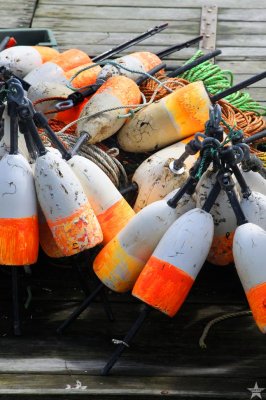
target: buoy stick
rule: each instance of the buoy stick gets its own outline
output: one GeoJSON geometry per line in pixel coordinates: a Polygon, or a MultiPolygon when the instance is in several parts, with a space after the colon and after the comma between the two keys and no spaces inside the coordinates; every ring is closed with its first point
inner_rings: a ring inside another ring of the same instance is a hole
{"type": "Polygon", "coordinates": [[[18,267],[13,265],[12,270],[12,290],[13,310],[13,328],[15,336],[20,336],[21,334],[20,314],[19,307],[19,286],[18,267]]]}
{"type": "Polygon", "coordinates": [[[213,58],[221,54],[223,52],[222,51],[218,49],[205,55],[200,57],[195,60],[176,69],[168,74],[168,77],[176,77],[189,70],[208,60],[213,58]]]}
{"type": "Polygon", "coordinates": [[[58,334],[62,334],[66,328],[74,322],[79,316],[91,303],[94,299],[99,293],[100,291],[104,289],[104,284],[100,283],[96,288],[81,304],[81,305],[77,307],[74,311],[59,327],[56,331],[58,334]]]}
{"type": "Polygon", "coordinates": [[[230,88],[226,89],[226,90],[211,97],[210,98],[211,102],[214,103],[229,95],[247,87],[265,78],[266,78],[266,71],[263,72],[254,76],[235,85],[230,88]]]}
{"type": "Polygon", "coordinates": [[[250,144],[258,140],[266,137],[266,130],[264,130],[251,136],[247,138],[245,138],[243,142],[247,144],[250,144]]]}
{"type": "Polygon", "coordinates": [[[4,37],[0,43],[0,52],[4,50],[7,46],[10,40],[10,38],[11,37],[7,36],[5,37],[4,37]]]}
{"type": "Polygon", "coordinates": [[[138,317],[129,330],[124,338],[113,353],[111,357],[103,369],[101,375],[105,376],[109,374],[110,371],[119,358],[126,348],[127,347],[129,347],[129,344],[133,339],[139,330],[142,326],[145,320],[151,311],[152,309],[151,307],[145,304],[143,304],[142,309],[140,312],[138,317]]]}
{"type": "Polygon", "coordinates": [[[190,46],[199,42],[203,39],[203,36],[199,36],[191,40],[185,42],[181,44],[175,45],[172,46],[168,48],[157,53],[155,54],[161,59],[175,52],[182,50],[182,49],[190,47],[190,46]]]}
{"type": "Polygon", "coordinates": [[[130,40],[123,43],[119,45],[114,48],[110,49],[103,53],[91,59],[95,62],[100,61],[101,61],[118,53],[142,41],[149,37],[154,35],[158,33],[167,28],[168,24],[169,23],[165,23],[158,26],[156,26],[141,34],[130,40]]]}

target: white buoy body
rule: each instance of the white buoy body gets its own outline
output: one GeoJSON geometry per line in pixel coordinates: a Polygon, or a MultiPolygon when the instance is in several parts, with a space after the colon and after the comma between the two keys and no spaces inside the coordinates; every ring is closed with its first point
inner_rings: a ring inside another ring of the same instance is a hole
{"type": "Polygon", "coordinates": [[[13,72],[17,76],[20,78],[24,78],[31,70],[42,65],[42,58],[40,54],[34,47],[28,46],[13,46],[15,47],[8,48],[4,50],[0,53],[0,66],[4,66],[13,72]]]}
{"type": "Polygon", "coordinates": [[[198,208],[189,211],[176,220],[165,233],[151,256],[146,264],[134,286],[132,294],[137,298],[171,317],[173,317],[182,305],[190,290],[208,254],[212,242],[213,234],[213,220],[210,214],[198,208]]]}
{"type": "MultiPolygon", "coordinates": [[[[221,191],[210,211],[214,221],[214,233],[213,242],[208,257],[208,261],[216,265],[227,265],[233,262],[232,245],[234,233],[237,226],[236,218],[225,191],[221,191]]],[[[201,208],[206,200],[216,180],[216,174],[211,170],[207,170],[201,178],[197,186],[196,193],[196,205],[201,208]]],[[[240,200],[239,194],[237,193],[238,200],[240,200]]]]}
{"type": "Polygon", "coordinates": [[[68,162],[75,174],[79,179],[86,195],[96,215],[101,227],[103,234],[103,242],[106,244],[122,229],[135,214],[133,210],[105,173],[93,162],[81,156],[75,155],[68,162]]]}
{"type": "Polygon", "coordinates": [[[258,192],[261,193],[266,196],[266,179],[264,179],[260,173],[252,171],[248,171],[248,172],[241,171],[246,182],[252,191],[258,192]]]}
{"type": "Polygon", "coordinates": [[[260,193],[256,192],[252,192],[252,194],[246,199],[243,198],[240,203],[245,216],[247,218],[248,222],[255,224],[259,226],[263,229],[266,230],[266,196],[260,193]]]}
{"type": "Polygon", "coordinates": [[[57,245],[65,256],[69,256],[90,248],[102,242],[102,234],[100,226],[80,183],[71,169],[68,164],[53,152],[48,152],[36,160],[35,173],[35,183],[39,202],[47,222],[57,245]]]}
{"type": "Polygon", "coordinates": [[[266,314],[265,310],[266,304],[266,235],[266,231],[255,224],[248,223],[238,227],[236,230],[233,245],[233,249],[234,259],[237,271],[248,300],[255,321],[262,333],[266,333],[266,314]]]}
{"type": "Polygon", "coordinates": [[[136,170],[131,181],[137,183],[138,187],[138,194],[134,206],[135,213],[139,211],[147,205],[163,198],[174,189],[180,186],[188,176],[188,171],[192,166],[196,159],[196,156],[190,156],[184,163],[185,168],[183,169],[177,174],[171,170],[170,165],[174,160],[179,158],[181,154],[185,151],[185,144],[193,138],[190,137],[155,153],[145,160],[140,165],[136,170]]]}
{"type": "Polygon", "coordinates": [[[93,265],[94,270],[99,279],[107,286],[111,289],[118,292],[125,292],[131,290],[139,274],[161,238],[172,223],[181,215],[195,206],[195,202],[188,196],[184,196],[178,205],[176,209],[170,208],[165,200],[161,200],[153,203],[143,209],[130,220],[125,228],[120,231],[101,251],[97,256],[93,265]]]}
{"type": "Polygon", "coordinates": [[[0,160],[0,264],[9,265],[26,265],[35,263],[37,260],[39,243],[38,232],[37,203],[32,171],[26,159],[20,154],[14,155],[7,154],[0,160]]]}
{"type": "Polygon", "coordinates": [[[24,80],[30,84],[30,85],[35,86],[41,83],[42,82],[52,82],[64,85],[65,85],[69,82],[65,76],[64,70],[58,65],[52,62],[47,62],[33,69],[25,76],[24,80]]]}

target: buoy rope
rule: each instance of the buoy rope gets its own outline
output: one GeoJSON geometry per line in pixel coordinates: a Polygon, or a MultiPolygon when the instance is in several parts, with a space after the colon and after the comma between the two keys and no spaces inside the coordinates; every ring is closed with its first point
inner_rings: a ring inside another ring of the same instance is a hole
{"type": "MultiPolygon", "coordinates": [[[[104,60],[106,61],[101,61],[88,66],[83,68],[75,73],[70,79],[68,85],[67,83],[67,87],[74,91],[81,90],[88,88],[93,85],[85,86],[78,88],[72,86],[71,83],[78,75],[85,71],[95,67],[96,66],[113,65],[116,69],[117,67],[118,73],[121,69],[132,73],[133,73],[146,76],[148,78],[154,81],[158,84],[162,84],[161,83],[156,77],[151,75],[147,72],[145,71],[137,70],[130,68],[118,63],[113,60],[104,60]]],[[[172,92],[172,90],[166,86],[162,85],[168,92],[172,92]]]]}
{"type": "Polygon", "coordinates": [[[232,318],[243,316],[248,316],[252,315],[252,313],[249,309],[245,311],[236,312],[232,313],[228,313],[214,319],[208,322],[204,329],[202,334],[199,340],[199,345],[202,349],[206,349],[207,348],[206,341],[208,334],[212,326],[227,319],[232,318]]]}

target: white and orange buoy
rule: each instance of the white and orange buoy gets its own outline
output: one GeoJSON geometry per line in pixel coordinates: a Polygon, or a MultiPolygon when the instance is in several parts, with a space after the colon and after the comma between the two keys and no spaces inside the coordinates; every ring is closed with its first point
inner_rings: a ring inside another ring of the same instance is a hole
{"type": "Polygon", "coordinates": [[[142,269],[163,235],[172,223],[181,215],[195,206],[195,203],[190,196],[185,195],[179,202],[176,208],[173,208],[168,205],[166,200],[161,200],[153,203],[144,208],[130,220],[126,226],[102,249],[95,259],[93,266],[94,271],[100,280],[109,288],[117,292],[125,292],[131,290],[142,269]]]}
{"type": "Polygon", "coordinates": [[[58,55],[58,51],[52,48],[43,46],[15,46],[3,50],[0,54],[0,65],[5,67],[12,71],[16,75],[20,78],[24,78],[29,72],[36,68],[40,66],[45,62],[48,61],[58,55]]]}
{"type": "Polygon", "coordinates": [[[132,293],[137,298],[171,317],[175,315],[185,300],[208,254],[212,242],[213,234],[213,220],[211,215],[198,207],[189,211],[177,219],[166,232],[144,267],[134,286],[132,293]]]}
{"type": "Polygon", "coordinates": [[[111,111],[107,111],[96,117],[89,119],[89,117],[101,111],[122,107],[129,105],[136,105],[140,104],[141,98],[141,93],[136,83],[124,76],[113,76],[109,80],[103,84],[91,98],[84,107],[80,115],[81,120],[77,123],[77,129],[78,135],[86,131],[89,135],[88,143],[94,143],[99,142],[111,136],[119,130],[125,122],[125,118],[118,118],[119,115],[127,113],[128,109],[127,107],[118,109],[111,111]]]}
{"type": "Polygon", "coordinates": [[[45,254],[52,258],[60,258],[65,257],[63,253],[57,245],[55,241],[51,231],[40,207],[38,209],[39,232],[39,237],[40,245],[45,254]]]}
{"type": "Polygon", "coordinates": [[[263,229],[266,230],[266,196],[258,192],[253,191],[251,194],[248,198],[243,198],[240,203],[242,209],[248,221],[259,226],[263,229]]]}
{"type": "MultiPolygon", "coordinates": [[[[210,213],[214,220],[214,231],[213,242],[207,259],[211,263],[222,266],[228,265],[233,262],[232,246],[234,234],[237,225],[237,221],[233,210],[225,192],[221,191],[210,211],[210,213]]],[[[209,169],[204,173],[199,182],[196,189],[196,201],[197,207],[202,207],[216,180],[216,173],[209,169]]],[[[236,191],[238,200],[241,198],[236,191]]]]}
{"type": "Polygon", "coordinates": [[[78,180],[67,163],[59,156],[48,151],[46,154],[42,155],[36,160],[35,173],[35,181],[37,194],[39,202],[47,222],[57,245],[65,256],[69,256],[90,248],[94,247],[102,241],[102,232],[100,226],[88,200],[78,180]]]}
{"type": "Polygon", "coordinates": [[[79,179],[86,195],[97,217],[103,233],[103,243],[106,244],[124,228],[135,213],[128,203],[104,172],[93,162],[83,157],[76,155],[74,155],[68,162],[71,168],[79,179]]]}
{"type": "Polygon", "coordinates": [[[238,227],[235,233],[233,245],[233,250],[235,265],[250,306],[253,316],[258,327],[262,333],[266,333],[266,314],[265,310],[266,304],[266,265],[265,261],[266,257],[266,231],[260,227],[252,223],[247,223],[238,227]]]}
{"type": "Polygon", "coordinates": [[[143,72],[147,72],[153,68],[161,63],[160,58],[155,54],[148,52],[135,52],[128,55],[118,58],[114,60],[116,64],[120,64],[121,66],[129,69],[130,70],[123,69],[110,64],[105,65],[102,69],[97,78],[105,81],[111,77],[119,75],[125,76],[135,81],[142,75],[136,72],[138,71],[143,72]]]}
{"type": "MultiPolygon", "coordinates": [[[[11,137],[9,153],[5,154],[0,161],[0,264],[5,265],[20,266],[33,264],[37,261],[39,245],[37,209],[37,205],[33,174],[30,166],[26,159],[20,154],[18,154],[18,132],[16,122],[11,121],[10,126],[10,133],[11,137]]],[[[9,107],[14,109],[14,104],[9,104],[9,107]]]]}
{"type": "Polygon", "coordinates": [[[98,65],[92,63],[92,60],[91,62],[81,65],[78,66],[72,69],[65,72],[65,76],[69,83],[72,77],[73,79],[71,82],[72,86],[78,89],[83,87],[92,85],[96,83],[97,77],[101,71],[101,67],[98,65]],[[74,78],[73,77],[78,73],[78,75],[74,78]],[[91,67],[87,70],[86,67],[91,67]],[[91,66],[94,65],[93,67],[91,66]]]}
{"type": "Polygon", "coordinates": [[[66,51],[59,54],[43,64],[31,69],[29,73],[25,77],[24,75],[24,80],[33,86],[42,81],[46,82],[49,81],[55,81],[58,83],[62,83],[64,84],[68,82],[67,78],[65,76],[65,72],[70,70],[83,64],[91,62],[90,58],[87,54],[80,50],[76,49],[71,49],[66,51]]]}
{"type": "Polygon", "coordinates": [[[196,159],[196,156],[192,156],[186,159],[184,163],[184,167],[176,174],[171,168],[171,164],[174,160],[178,159],[185,150],[185,146],[193,137],[188,138],[183,140],[165,148],[153,154],[140,164],[138,168],[136,169],[132,178],[132,182],[136,183],[138,187],[138,192],[134,207],[135,212],[138,212],[147,205],[163,198],[169,193],[180,186],[184,182],[188,175],[187,172],[193,165],[196,159]]]}
{"type": "Polygon", "coordinates": [[[132,119],[129,119],[117,135],[118,142],[121,148],[126,151],[139,153],[149,151],[154,151],[181,140],[205,129],[205,124],[209,118],[209,110],[211,102],[202,82],[199,81],[178,89],[166,96],[159,101],[153,103],[139,111],[132,119]]]}

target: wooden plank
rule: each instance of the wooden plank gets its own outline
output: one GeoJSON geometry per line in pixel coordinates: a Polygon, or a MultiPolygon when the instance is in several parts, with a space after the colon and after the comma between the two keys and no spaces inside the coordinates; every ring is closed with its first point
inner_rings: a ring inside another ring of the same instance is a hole
{"type": "MultiPolygon", "coordinates": [[[[153,0],[153,3],[149,0],[134,0],[134,7],[147,7],[155,9],[156,8],[176,8],[180,9],[185,8],[196,8],[201,7],[204,5],[212,5],[214,4],[213,0],[186,0],[185,2],[181,0],[164,0],[163,2],[158,0],[153,0]]],[[[121,0],[73,0],[70,4],[69,0],[40,0],[40,4],[50,4],[48,5],[60,4],[76,6],[84,5],[91,6],[104,6],[121,7],[121,0]]],[[[215,4],[220,8],[224,8],[237,9],[241,8],[246,9],[251,9],[255,8],[260,9],[266,9],[266,4],[265,0],[233,0],[215,0],[215,4]]],[[[123,0],[123,6],[132,6],[132,0],[123,0]]]]}
{"type": "MultiPolygon", "coordinates": [[[[157,375],[156,379],[145,377],[131,377],[127,378],[111,376],[106,378],[102,377],[95,377],[83,375],[68,376],[52,375],[29,375],[31,376],[11,375],[7,374],[1,378],[0,394],[5,395],[24,395],[32,396],[57,395],[61,395],[67,398],[76,395],[94,399],[99,396],[101,400],[105,398],[116,398],[118,396],[124,399],[155,397],[165,398],[190,399],[240,399],[248,399],[249,393],[246,387],[254,387],[254,382],[250,377],[243,379],[237,379],[233,376],[228,379],[220,379],[188,378],[190,377],[182,378],[175,377],[163,378],[157,375]]],[[[258,379],[258,386],[263,387],[263,379],[258,379]]]]}
{"type": "MultiPolygon", "coordinates": [[[[108,20],[96,19],[90,19],[89,24],[86,20],[84,25],[80,20],[75,19],[68,19],[48,18],[44,15],[41,17],[34,17],[32,27],[47,28],[53,29],[55,31],[71,31],[82,32],[90,30],[94,32],[128,32],[139,33],[151,28],[152,27],[157,25],[163,21],[158,22],[158,20],[139,20],[137,24],[135,20],[128,20],[112,19],[108,20]]],[[[196,35],[199,33],[199,22],[183,21],[179,21],[177,22],[172,22],[167,32],[175,32],[187,34],[196,35]]]]}
{"type": "Polygon", "coordinates": [[[67,8],[67,7],[55,4],[53,7],[40,3],[35,14],[35,18],[44,16],[48,18],[50,17],[59,18],[56,16],[60,15],[60,18],[80,19],[82,20],[99,19],[110,20],[115,19],[138,20],[142,20],[169,21],[195,21],[199,20],[201,11],[200,8],[191,10],[190,8],[177,10],[176,8],[154,8],[151,16],[150,8],[124,7],[95,7],[91,6],[89,7],[81,5],[77,7],[73,7],[67,8]]]}
{"type": "Polygon", "coordinates": [[[35,0],[24,0],[26,1],[8,2],[2,2],[1,6],[0,21],[0,25],[1,29],[15,28],[24,27],[29,27],[31,22],[35,7],[35,0]]]}

